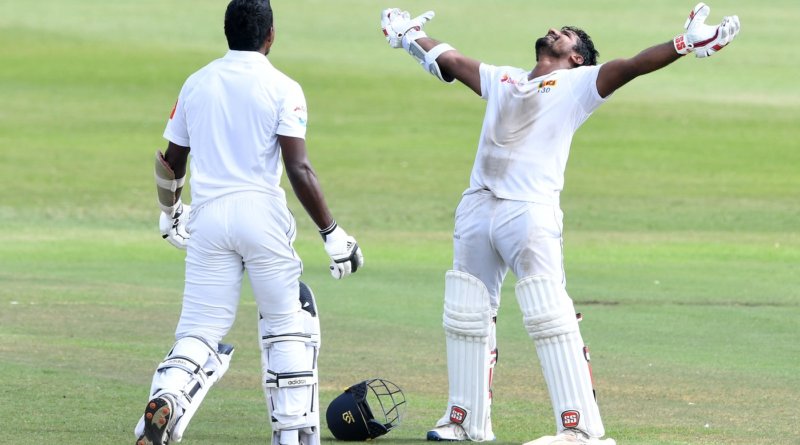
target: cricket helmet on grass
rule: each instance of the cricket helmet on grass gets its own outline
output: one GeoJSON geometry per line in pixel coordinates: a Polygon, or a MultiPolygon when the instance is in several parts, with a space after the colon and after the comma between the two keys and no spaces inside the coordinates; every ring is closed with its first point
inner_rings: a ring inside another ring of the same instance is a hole
{"type": "Polygon", "coordinates": [[[402,390],[392,382],[378,378],[358,382],[347,389],[329,404],[326,414],[327,424],[334,437],[340,440],[351,441],[363,441],[384,435],[399,425],[402,419],[406,401],[402,390]]]}

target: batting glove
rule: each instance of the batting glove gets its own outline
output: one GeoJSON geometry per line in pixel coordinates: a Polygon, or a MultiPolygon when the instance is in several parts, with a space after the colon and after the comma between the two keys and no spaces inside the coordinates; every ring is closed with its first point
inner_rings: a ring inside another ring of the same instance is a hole
{"type": "Polygon", "coordinates": [[[675,37],[673,41],[676,52],[683,55],[693,51],[698,58],[708,57],[719,51],[732,41],[738,33],[740,28],[739,19],[737,15],[724,17],[720,24],[716,26],[708,26],[705,22],[710,12],[710,7],[703,3],[698,3],[690,13],[684,25],[686,32],[675,37]]]}
{"type": "Polygon", "coordinates": [[[324,241],[324,247],[331,260],[330,267],[331,276],[335,279],[341,279],[357,271],[364,264],[363,255],[359,246],[354,238],[350,236],[340,227],[334,221],[329,228],[319,231],[324,241]]]}
{"type": "Polygon", "coordinates": [[[384,9],[381,14],[381,24],[382,30],[387,41],[392,48],[403,48],[402,40],[405,35],[410,32],[414,34],[415,39],[426,36],[422,29],[426,23],[432,19],[436,14],[432,11],[427,11],[411,20],[409,11],[402,11],[397,8],[392,8],[388,9],[384,9]]]}
{"type": "Polygon", "coordinates": [[[159,225],[161,237],[178,249],[185,250],[190,236],[186,228],[189,221],[190,213],[190,205],[184,205],[179,201],[176,206],[173,215],[169,216],[163,212],[160,213],[159,225]]]}

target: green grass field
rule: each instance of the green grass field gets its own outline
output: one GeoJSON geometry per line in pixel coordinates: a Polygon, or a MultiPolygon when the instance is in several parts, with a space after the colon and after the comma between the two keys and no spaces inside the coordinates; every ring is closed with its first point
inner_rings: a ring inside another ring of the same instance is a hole
{"type": "MultiPolygon", "coordinates": [[[[713,22],[736,12],[743,31],[730,48],[706,61],[690,57],[621,89],[576,133],[563,198],[568,289],[585,318],[581,331],[591,348],[600,404],[608,434],[623,445],[799,444],[800,401],[800,88],[796,82],[800,52],[792,41],[800,10],[796,0],[710,2],[713,22]]],[[[132,430],[145,404],[152,371],[171,345],[179,311],[183,277],[182,255],[159,238],[152,163],[167,117],[185,77],[227,50],[221,24],[225,1],[4,0],[0,7],[0,444],[133,444],[132,430]]],[[[441,311],[444,272],[451,266],[452,213],[467,182],[483,113],[483,102],[461,85],[445,86],[423,72],[405,53],[389,50],[379,31],[379,10],[393,5],[416,12],[435,8],[438,17],[426,27],[430,34],[485,62],[533,67],[533,41],[553,26],[576,24],[591,33],[604,61],[630,55],[676,35],[693,3],[659,0],[640,2],[618,0],[558,2],[452,0],[443,1],[275,0],[277,42],[269,59],[304,86],[310,113],[308,147],[335,217],[362,244],[367,266],[350,279],[338,283],[327,276],[327,257],[311,223],[295,200],[289,201],[301,228],[296,246],[305,262],[304,280],[314,288],[320,307],[324,341],[320,369],[323,409],[345,386],[373,376],[387,378],[404,388],[409,404],[403,426],[378,440],[387,444],[423,443],[425,430],[444,412],[447,390],[441,311]]],[[[269,425],[261,389],[255,306],[249,288],[244,291],[237,324],[226,340],[238,347],[231,370],[207,398],[182,441],[187,444],[263,444],[269,441],[269,425]]],[[[499,444],[522,443],[553,431],[552,413],[532,343],[523,330],[509,275],[499,318],[500,360],[496,374],[494,421],[499,444]]],[[[325,428],[323,443],[335,442],[325,428]]]]}

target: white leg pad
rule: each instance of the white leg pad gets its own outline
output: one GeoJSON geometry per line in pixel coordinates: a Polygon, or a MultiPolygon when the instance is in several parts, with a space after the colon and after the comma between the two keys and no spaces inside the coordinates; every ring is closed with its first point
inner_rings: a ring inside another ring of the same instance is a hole
{"type": "MultiPolygon", "coordinates": [[[[176,416],[173,425],[169,431],[170,441],[180,442],[184,432],[211,387],[222,378],[229,366],[234,349],[231,345],[219,344],[218,350],[214,350],[203,340],[198,337],[188,336],[177,340],[173,347],[162,362],[158,365],[153,378],[150,393],[150,400],[169,393],[176,402],[176,416]]],[[[139,438],[144,432],[144,418],[141,417],[133,433],[139,438]]]]}
{"type": "Polygon", "coordinates": [[[597,403],[594,397],[591,374],[588,362],[589,357],[580,333],[573,303],[561,283],[548,276],[535,275],[520,280],[516,286],[516,294],[523,316],[523,321],[525,328],[534,342],[550,395],[558,433],[569,428],[581,430],[591,437],[598,438],[605,434],[597,403]]]}
{"type": "Polygon", "coordinates": [[[437,427],[452,424],[460,424],[471,441],[493,440],[495,437],[491,427],[492,376],[497,357],[495,328],[488,290],[479,279],[467,273],[451,270],[446,273],[443,324],[446,335],[449,385],[449,399],[446,413],[437,423],[437,427]]]}
{"type": "Polygon", "coordinates": [[[314,315],[302,309],[297,315],[304,318],[304,332],[290,333],[279,335],[266,335],[266,322],[263,318],[259,319],[259,331],[261,336],[263,384],[272,426],[273,437],[272,441],[273,445],[319,445],[320,441],[319,429],[320,425],[317,367],[318,352],[321,342],[319,319],[316,315],[316,304],[314,303],[314,315]],[[284,369],[275,373],[274,369],[284,369]]]}

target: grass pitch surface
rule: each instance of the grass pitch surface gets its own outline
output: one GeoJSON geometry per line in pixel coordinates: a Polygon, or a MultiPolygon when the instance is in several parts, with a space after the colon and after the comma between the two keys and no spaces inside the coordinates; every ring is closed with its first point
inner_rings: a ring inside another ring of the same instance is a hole
{"type": "MultiPolygon", "coordinates": [[[[798,71],[798,49],[787,40],[800,18],[795,1],[779,0],[764,4],[732,0],[712,3],[712,22],[735,12],[742,20],[742,33],[730,48],[706,61],[687,57],[618,91],[576,134],[563,197],[568,290],[586,318],[581,329],[591,349],[600,404],[608,434],[622,444],[797,444],[800,293],[800,189],[798,131],[800,91],[791,73],[798,71]]],[[[183,268],[182,255],[158,238],[151,154],[166,144],[159,135],[184,78],[226,50],[221,21],[225,1],[23,1],[0,2],[0,376],[0,444],[133,443],[132,429],[143,409],[152,371],[170,346],[179,311],[183,268]]],[[[295,200],[290,201],[301,228],[296,246],[305,262],[304,280],[314,288],[320,307],[324,339],[320,367],[323,409],[345,386],[373,376],[392,380],[405,390],[409,403],[404,425],[379,440],[388,443],[423,442],[424,433],[443,412],[447,390],[441,311],[444,272],[449,268],[452,213],[467,182],[482,117],[483,102],[461,85],[445,86],[420,70],[408,55],[388,49],[378,28],[379,9],[395,5],[416,12],[435,8],[437,16],[426,30],[467,54],[490,63],[533,67],[533,41],[550,27],[573,24],[591,33],[604,61],[632,54],[675,35],[693,4],[671,2],[578,1],[554,5],[522,1],[482,2],[475,0],[377,2],[275,1],[277,40],[271,62],[303,85],[310,109],[308,147],[335,216],[363,245],[367,266],[351,279],[336,283],[327,276],[327,260],[314,228],[295,200]]],[[[208,396],[183,441],[192,444],[261,444],[268,441],[269,427],[261,390],[255,307],[245,288],[237,324],[226,340],[238,347],[230,372],[208,396]]],[[[553,431],[552,413],[532,344],[522,328],[509,276],[499,317],[500,360],[496,374],[494,421],[499,443],[521,443],[553,431]]],[[[334,442],[325,428],[322,442],[334,442]]]]}

